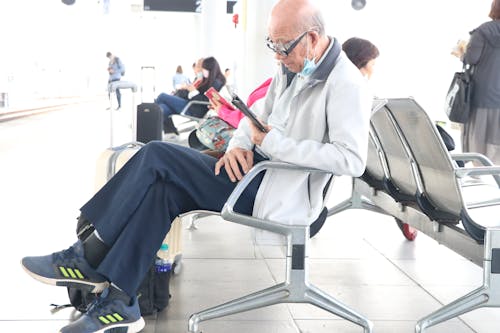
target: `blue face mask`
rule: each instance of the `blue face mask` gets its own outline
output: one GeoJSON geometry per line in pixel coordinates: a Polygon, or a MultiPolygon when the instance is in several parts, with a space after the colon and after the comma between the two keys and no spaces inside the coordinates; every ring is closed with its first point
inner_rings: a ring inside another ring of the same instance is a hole
{"type": "Polygon", "coordinates": [[[314,60],[316,59],[311,60],[307,58],[305,58],[304,61],[304,65],[302,71],[299,73],[303,76],[308,76],[314,72],[317,67],[317,66],[314,60]]]}
{"type": "MultiPolygon", "coordinates": [[[[314,56],[312,60],[307,58],[304,59],[304,63],[302,71],[301,70],[300,75],[304,76],[308,76],[314,72],[317,67],[316,63],[315,62],[315,58],[314,56]]],[[[307,46],[307,50],[306,54],[308,54],[309,44],[307,46]]]]}

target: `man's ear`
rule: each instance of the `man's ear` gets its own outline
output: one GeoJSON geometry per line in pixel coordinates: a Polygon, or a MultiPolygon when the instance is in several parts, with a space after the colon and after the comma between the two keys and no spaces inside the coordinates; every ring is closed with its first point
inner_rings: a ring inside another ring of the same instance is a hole
{"type": "Polygon", "coordinates": [[[310,31],[308,34],[311,39],[311,43],[313,50],[315,48],[319,40],[319,36],[318,32],[313,30],[314,31],[310,31]]]}

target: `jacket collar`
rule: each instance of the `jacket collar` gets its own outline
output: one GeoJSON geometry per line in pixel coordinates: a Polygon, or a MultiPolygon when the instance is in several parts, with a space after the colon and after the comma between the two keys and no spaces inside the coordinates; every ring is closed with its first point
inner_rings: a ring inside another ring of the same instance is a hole
{"type": "MultiPolygon", "coordinates": [[[[309,80],[311,85],[312,83],[318,81],[323,81],[327,79],[334,67],[336,63],[341,50],[340,44],[336,38],[331,38],[333,45],[325,56],[323,60],[320,64],[312,74],[309,80]]],[[[287,80],[286,87],[288,87],[296,74],[290,71],[282,64],[282,74],[285,75],[287,80]]]]}
{"type": "Polygon", "coordinates": [[[316,80],[323,81],[327,79],[334,67],[336,63],[341,50],[340,44],[337,39],[333,38],[332,39],[331,43],[334,43],[330,49],[323,60],[312,74],[310,79],[311,81],[316,80]]]}

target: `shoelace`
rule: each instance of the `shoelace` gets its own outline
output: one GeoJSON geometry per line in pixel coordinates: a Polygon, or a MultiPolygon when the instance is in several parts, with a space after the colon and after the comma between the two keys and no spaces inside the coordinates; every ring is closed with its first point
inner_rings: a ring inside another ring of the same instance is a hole
{"type": "Polygon", "coordinates": [[[74,245],[63,251],[53,253],[53,258],[55,262],[59,260],[65,261],[69,258],[75,257],[76,252],[75,251],[74,245]]]}
{"type": "Polygon", "coordinates": [[[106,306],[106,304],[103,304],[107,298],[107,297],[109,294],[109,290],[105,290],[96,300],[89,304],[89,305],[87,308],[87,312],[89,313],[94,311],[98,313],[100,312],[98,311],[106,306]]]}

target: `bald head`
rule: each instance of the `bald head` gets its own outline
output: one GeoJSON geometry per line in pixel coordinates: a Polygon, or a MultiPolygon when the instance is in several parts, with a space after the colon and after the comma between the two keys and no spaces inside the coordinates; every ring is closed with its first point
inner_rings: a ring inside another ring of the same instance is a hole
{"type": "Polygon", "coordinates": [[[320,59],[330,44],[330,40],[325,33],[323,20],[321,14],[317,8],[311,4],[310,0],[280,0],[273,8],[270,15],[268,26],[268,35],[267,39],[269,48],[274,51],[275,57],[280,62],[292,72],[297,73],[301,72],[307,59],[310,61],[316,61],[320,59]]]}
{"type": "Polygon", "coordinates": [[[306,31],[313,30],[317,31],[320,36],[324,36],[325,32],[323,19],[319,10],[312,4],[310,0],[280,0],[273,8],[270,16],[269,25],[270,31],[279,32],[285,31],[289,33],[297,34],[306,31]]]}

